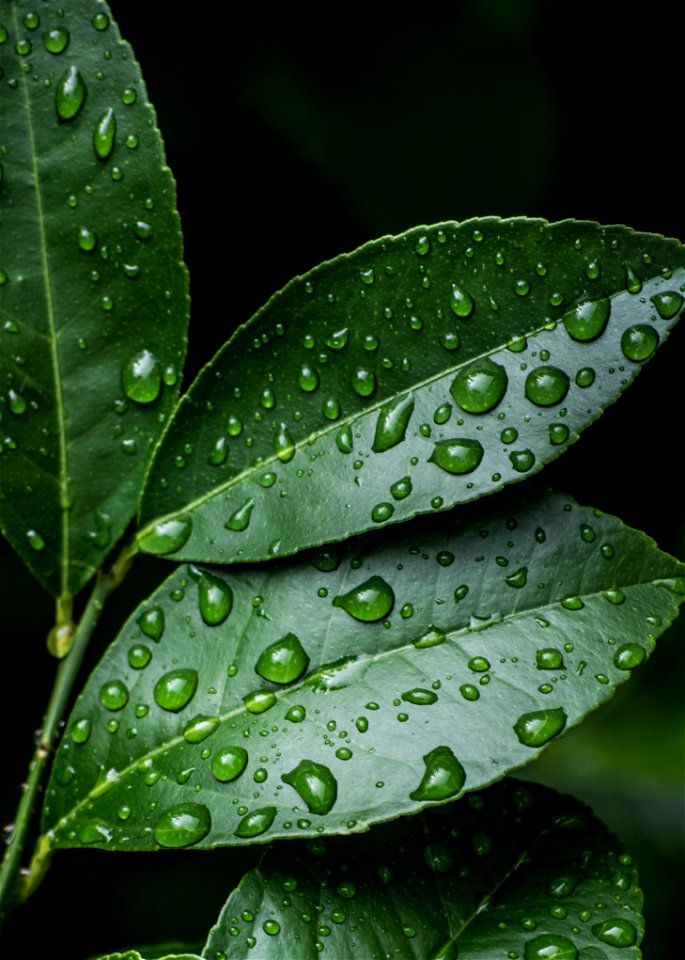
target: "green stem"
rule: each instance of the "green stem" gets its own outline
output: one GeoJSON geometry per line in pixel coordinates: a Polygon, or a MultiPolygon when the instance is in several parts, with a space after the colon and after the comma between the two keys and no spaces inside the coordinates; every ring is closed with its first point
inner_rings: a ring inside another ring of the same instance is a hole
{"type": "MultiPolygon", "coordinates": [[[[25,899],[38,884],[40,877],[33,878],[31,872],[22,879],[21,890],[17,891],[17,875],[44,769],[55,745],[60,723],[86,650],[108,595],[120,581],[121,575],[113,577],[109,574],[99,573],[91,595],[78,626],[71,649],[59,665],[37,745],[29,767],[28,775],[17,811],[13,831],[0,868],[0,920],[8,913],[11,899],[18,893],[20,899],[25,899]]],[[[42,873],[47,867],[47,851],[43,843],[41,856],[38,861],[42,867],[42,873]]]]}

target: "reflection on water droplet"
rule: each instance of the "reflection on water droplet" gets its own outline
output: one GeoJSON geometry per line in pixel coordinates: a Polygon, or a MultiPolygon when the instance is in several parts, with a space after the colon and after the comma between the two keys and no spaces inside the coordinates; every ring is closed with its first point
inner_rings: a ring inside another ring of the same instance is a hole
{"type": "Polygon", "coordinates": [[[192,532],[192,521],[190,517],[179,517],[158,523],[152,530],[139,536],[139,546],[143,551],[158,555],[164,555],[175,552],[185,545],[192,532]]]}
{"type": "Polygon", "coordinates": [[[572,960],[576,960],[578,953],[576,948],[572,941],[562,935],[554,934],[544,934],[526,942],[524,949],[524,960],[572,960]]]}
{"type": "Polygon", "coordinates": [[[76,66],[71,65],[57,84],[55,91],[55,107],[60,120],[69,121],[76,117],[82,108],[86,98],[87,92],[86,84],[76,66]]]}
{"type": "Polygon", "coordinates": [[[424,756],[425,771],[418,788],[409,795],[411,799],[419,801],[440,801],[455,797],[461,791],[466,780],[466,773],[462,765],[449,747],[444,745],[437,747],[424,756]]]}
{"type": "Polygon", "coordinates": [[[404,440],[406,432],[415,404],[414,398],[410,395],[404,395],[381,407],[378,416],[375,429],[375,435],[372,448],[374,452],[383,452],[395,446],[404,440]]]}
{"type": "Polygon", "coordinates": [[[520,742],[524,745],[535,748],[545,744],[564,729],[568,718],[563,708],[553,708],[547,710],[531,712],[520,716],[513,728],[520,742]]]}
{"type": "Polygon", "coordinates": [[[611,308],[611,302],[607,299],[596,301],[587,301],[578,305],[563,317],[564,326],[571,337],[576,341],[585,342],[591,341],[599,337],[606,327],[609,319],[611,308]]]}
{"type": "Polygon", "coordinates": [[[80,718],[72,724],[70,731],[70,735],[73,742],[80,745],[86,743],[91,735],[92,727],[92,720],[89,718],[80,718]]]}
{"type": "Polygon", "coordinates": [[[638,324],[630,327],[624,331],[621,340],[621,349],[626,358],[635,362],[642,362],[650,358],[655,351],[659,343],[659,333],[651,326],[638,324]]]}
{"type": "Polygon", "coordinates": [[[158,819],[153,830],[156,841],[161,846],[171,848],[182,848],[195,844],[207,836],[211,828],[211,818],[209,810],[205,805],[196,803],[181,803],[167,809],[158,819]]]}
{"type": "Polygon", "coordinates": [[[274,450],[275,454],[281,462],[286,463],[290,461],[294,456],[296,451],[295,444],[286,424],[281,422],[279,428],[274,437],[274,450]]]}
{"type": "Polygon", "coordinates": [[[549,437],[551,445],[559,445],[564,443],[568,439],[569,433],[569,428],[564,424],[552,423],[549,427],[549,437]]]}
{"type": "Polygon", "coordinates": [[[352,378],[352,385],[355,392],[362,397],[368,397],[372,395],[376,388],[376,378],[374,372],[367,369],[359,367],[354,372],[352,378]]]}
{"type": "Polygon", "coordinates": [[[236,836],[247,839],[258,836],[266,832],[271,826],[276,816],[277,808],[272,806],[268,806],[256,810],[244,816],[233,833],[236,836]]]}
{"type": "Polygon", "coordinates": [[[381,523],[385,522],[391,518],[394,512],[394,506],[388,502],[382,502],[377,504],[372,508],[371,515],[371,519],[376,523],[381,523]]]}
{"type": "Polygon", "coordinates": [[[255,714],[260,714],[269,710],[276,704],[277,700],[276,696],[271,691],[265,690],[259,690],[246,695],[243,699],[244,705],[249,712],[255,714]]]}
{"type": "Polygon", "coordinates": [[[69,33],[66,29],[58,28],[45,33],[43,37],[43,43],[46,50],[52,54],[57,55],[63,52],[69,44],[69,33]]]}
{"type": "Polygon", "coordinates": [[[141,644],[138,644],[131,647],[128,652],[128,661],[130,666],[134,669],[143,669],[148,665],[152,658],[152,653],[149,648],[141,644]]]}
{"type": "Polygon", "coordinates": [[[188,704],[195,694],[198,683],[198,674],[196,670],[184,668],[171,671],[162,676],[155,685],[154,692],[154,698],[158,706],[168,711],[179,712],[188,704]]]}
{"type": "Polygon", "coordinates": [[[153,402],[159,394],[162,381],[162,372],[160,362],[151,351],[144,349],[131,357],[122,367],[122,383],[125,394],[133,401],[140,404],[147,404],[153,402]]]}
{"type": "Polygon", "coordinates": [[[478,441],[470,438],[454,438],[437,442],[429,460],[450,474],[459,475],[471,473],[479,466],[484,454],[484,449],[478,441]]]}
{"type": "Polygon", "coordinates": [[[223,580],[208,573],[204,572],[198,582],[199,609],[204,623],[213,626],[223,623],[231,612],[233,603],[233,591],[223,580]]]}
{"type": "Polygon", "coordinates": [[[593,926],[592,932],[596,938],[609,945],[621,948],[632,946],[636,943],[637,937],[637,931],[634,925],[630,921],[620,918],[611,918],[593,926]]]}
{"type": "Polygon", "coordinates": [[[508,383],[508,378],[505,368],[487,358],[483,358],[470,364],[458,373],[450,388],[450,392],[458,405],[465,411],[471,413],[483,413],[494,409],[500,402],[505,395],[508,383]]]}
{"type": "Polygon", "coordinates": [[[255,666],[255,671],[266,680],[274,683],[285,684],[290,683],[299,678],[307,670],[310,660],[299,639],[294,633],[289,633],[270,645],[261,653],[255,666]]]}
{"type": "Polygon", "coordinates": [[[248,762],[248,754],[246,750],[238,746],[228,746],[217,751],[213,756],[211,763],[211,768],[213,776],[220,782],[229,782],[234,780],[242,774],[246,767],[248,762]]]}
{"type": "Polygon", "coordinates": [[[546,407],[558,404],[563,400],[569,390],[569,377],[564,371],[553,366],[542,366],[533,370],[527,375],[525,383],[525,395],[529,400],[537,405],[546,407]]]}
{"type": "Polygon", "coordinates": [[[281,775],[281,780],[295,789],[307,806],[310,813],[321,815],[327,814],[335,804],[337,797],[337,780],[327,766],[305,759],[300,762],[294,769],[285,774],[281,775]]]}
{"type": "Polygon", "coordinates": [[[564,669],[563,656],[559,650],[552,648],[544,648],[536,651],[536,665],[538,669],[551,670],[559,670],[564,669]]]}
{"type": "Polygon", "coordinates": [[[464,319],[469,317],[474,309],[474,301],[468,292],[460,287],[456,284],[452,284],[449,295],[449,304],[452,311],[457,317],[464,319]]]}
{"type": "Polygon", "coordinates": [[[535,465],[535,454],[529,449],[518,451],[513,451],[508,455],[514,470],[521,473],[529,471],[535,465]]]}
{"type": "Polygon", "coordinates": [[[661,319],[668,320],[674,318],[681,308],[685,300],[681,294],[669,291],[652,296],[651,299],[661,319]]]}
{"type": "Polygon", "coordinates": [[[288,709],[285,715],[285,719],[292,723],[302,723],[306,718],[306,710],[304,706],[300,705],[294,705],[288,709]]]}
{"type": "Polygon", "coordinates": [[[373,576],[345,594],[337,596],[332,600],[333,606],[340,607],[356,620],[369,623],[383,619],[389,614],[393,607],[395,600],[394,592],[388,583],[379,576],[373,576]]]}

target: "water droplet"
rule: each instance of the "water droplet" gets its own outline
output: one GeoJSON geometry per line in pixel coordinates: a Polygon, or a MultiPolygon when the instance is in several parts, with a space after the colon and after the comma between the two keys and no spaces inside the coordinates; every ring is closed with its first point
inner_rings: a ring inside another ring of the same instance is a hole
{"type": "Polygon", "coordinates": [[[349,336],[349,328],[341,328],[341,329],[324,338],[324,342],[329,349],[340,350],[346,346],[349,336]]]}
{"type": "Polygon", "coordinates": [[[614,656],[614,663],[617,668],[624,670],[631,670],[641,665],[646,660],[646,650],[640,645],[636,643],[628,643],[619,647],[614,656]]]}
{"type": "Polygon", "coordinates": [[[405,476],[391,485],[390,490],[391,494],[396,501],[400,501],[409,496],[413,489],[411,480],[409,476],[405,476]]]}
{"type": "Polygon", "coordinates": [[[63,52],[69,44],[69,33],[66,29],[58,28],[45,33],[43,37],[43,43],[46,50],[51,53],[57,55],[63,52]]]}
{"type": "Polygon", "coordinates": [[[543,934],[525,943],[524,956],[525,960],[562,960],[576,960],[578,953],[576,948],[572,941],[563,936],[555,934],[543,934]]]}
{"type": "Polygon", "coordinates": [[[270,828],[277,814],[277,807],[269,806],[254,811],[245,815],[234,832],[237,837],[248,839],[263,834],[270,828]]]}
{"type": "Polygon", "coordinates": [[[544,648],[536,651],[536,663],[537,669],[552,670],[559,670],[564,669],[563,656],[559,650],[552,648],[544,648]]]}
{"type": "Polygon", "coordinates": [[[16,415],[20,415],[25,412],[27,405],[25,398],[12,389],[8,389],[8,399],[10,411],[16,415]]]}
{"type": "Polygon", "coordinates": [[[225,525],[225,528],[237,532],[241,532],[247,529],[249,525],[251,516],[255,503],[254,498],[249,498],[246,502],[231,515],[225,525]]]}
{"type": "Polygon", "coordinates": [[[518,451],[514,451],[509,454],[509,458],[515,471],[523,473],[529,471],[535,465],[535,454],[529,449],[518,451]]]}
{"type": "Polygon", "coordinates": [[[112,108],[108,108],[97,123],[93,135],[93,146],[97,157],[102,160],[107,159],[113,151],[117,124],[116,116],[112,108]]]}
{"type": "Polygon", "coordinates": [[[379,576],[372,576],[366,581],[342,595],[336,596],[332,602],[334,606],[340,607],[356,620],[369,623],[381,620],[389,614],[393,607],[395,600],[394,592],[388,583],[379,576]]]}
{"type": "Polygon", "coordinates": [[[226,437],[220,436],[215,440],[209,455],[208,460],[209,463],[215,465],[221,465],[226,462],[229,450],[229,445],[226,437]]]}
{"type": "Polygon", "coordinates": [[[297,379],[298,385],[300,389],[308,393],[313,392],[319,387],[319,375],[315,368],[307,364],[303,364],[300,369],[297,379]]]}
{"type": "Polygon", "coordinates": [[[619,588],[609,588],[601,592],[604,598],[614,605],[621,605],[625,600],[625,594],[619,588]]]}
{"type": "Polygon", "coordinates": [[[375,435],[372,448],[374,452],[383,452],[395,446],[404,440],[406,432],[415,404],[414,398],[410,395],[405,395],[384,405],[379,412],[375,430],[375,435]]]}
{"type": "Polygon", "coordinates": [[[285,774],[281,775],[281,780],[295,789],[307,806],[310,813],[324,815],[331,810],[337,800],[337,780],[327,766],[305,759],[300,762],[294,769],[285,774]]]}
{"type": "Polygon", "coordinates": [[[537,405],[546,407],[558,404],[563,400],[569,390],[569,377],[565,372],[553,366],[542,366],[531,371],[526,378],[525,385],[525,395],[529,400],[537,405]]]}
{"type": "Polygon", "coordinates": [[[465,474],[470,473],[476,469],[482,460],[484,452],[482,445],[476,440],[469,438],[454,438],[440,441],[436,443],[434,451],[428,459],[450,474],[465,474]]]}
{"type": "Polygon", "coordinates": [[[681,308],[685,300],[679,293],[669,291],[652,296],[651,299],[661,319],[668,320],[674,318],[681,308]]]}
{"type": "Polygon", "coordinates": [[[249,712],[255,714],[260,714],[266,712],[276,704],[277,700],[275,694],[267,690],[258,690],[246,695],[243,699],[244,705],[249,712]]]}
{"type": "Polygon", "coordinates": [[[211,818],[209,810],[205,805],[196,803],[181,803],[168,808],[158,819],[153,830],[156,841],[161,846],[171,848],[180,848],[190,846],[199,842],[211,831],[211,818]]]}
{"type": "Polygon", "coordinates": [[[72,120],[79,112],[83,106],[87,93],[86,85],[76,66],[71,65],[57,84],[55,92],[55,104],[58,117],[64,121],[72,120]]]}
{"type": "Polygon", "coordinates": [[[93,18],[92,23],[95,28],[99,31],[103,31],[108,28],[109,22],[109,17],[104,12],[98,12],[93,18]]]}
{"type": "Polygon", "coordinates": [[[623,918],[610,918],[592,927],[592,932],[596,938],[611,946],[620,947],[628,947],[634,945],[637,939],[637,931],[634,925],[629,921],[623,918]]]}
{"type": "Polygon", "coordinates": [[[230,415],[227,420],[226,431],[229,436],[236,437],[240,435],[243,429],[242,421],[237,417],[233,415],[230,415]]]}
{"type": "Polygon", "coordinates": [[[231,612],[233,604],[233,591],[224,580],[204,572],[198,582],[199,609],[203,620],[206,624],[213,626],[223,623],[231,612]]]}
{"type": "Polygon", "coordinates": [[[129,698],[129,691],[125,684],[120,680],[113,680],[104,684],[100,689],[99,698],[102,705],[107,709],[113,711],[119,711],[125,706],[129,698]]]}
{"type": "Polygon", "coordinates": [[[359,367],[354,371],[352,379],[352,385],[355,392],[362,397],[368,397],[372,395],[376,388],[376,378],[374,373],[366,368],[359,367]]]}
{"type": "Polygon", "coordinates": [[[148,665],[152,658],[152,653],[150,649],[144,645],[139,644],[131,647],[128,653],[128,661],[130,666],[134,669],[143,669],[148,665]]]}
{"type": "Polygon", "coordinates": [[[569,428],[564,424],[552,423],[549,427],[549,437],[551,445],[559,445],[565,443],[569,435],[569,428]]]}
{"type": "Polygon", "coordinates": [[[444,349],[451,352],[460,348],[460,339],[458,334],[450,331],[451,332],[446,332],[440,335],[439,342],[444,349]]]}
{"type": "Polygon", "coordinates": [[[575,378],[576,385],[583,389],[587,388],[593,384],[596,378],[596,374],[595,369],[588,367],[578,369],[575,378]]]}
{"type": "Polygon", "coordinates": [[[401,699],[407,702],[417,705],[430,705],[434,703],[438,700],[438,696],[433,691],[416,687],[401,694],[401,699]]]}
{"type": "Polygon", "coordinates": [[[418,789],[409,794],[411,799],[419,801],[437,801],[449,799],[460,793],[466,780],[466,773],[463,767],[451,749],[447,746],[438,746],[423,757],[425,765],[425,771],[418,789]]]}
{"type": "Polygon", "coordinates": [[[152,530],[139,536],[139,545],[142,550],[157,555],[164,555],[175,552],[185,545],[192,533],[192,521],[190,517],[180,517],[164,521],[155,525],[152,530]]]}
{"type": "Polygon", "coordinates": [[[577,878],[567,875],[563,875],[553,879],[548,885],[547,891],[549,895],[559,899],[565,898],[571,895],[577,886],[577,878]]]}
{"type": "Polygon", "coordinates": [[[306,710],[304,706],[300,705],[294,705],[288,709],[285,715],[285,719],[292,723],[302,723],[306,718],[306,710]]]}
{"type": "Polygon", "coordinates": [[[183,736],[186,742],[193,744],[202,742],[210,736],[220,725],[220,718],[215,716],[198,715],[188,722],[183,731],[183,736]]]}
{"type": "Polygon", "coordinates": [[[567,717],[563,708],[553,708],[547,710],[537,711],[521,715],[514,725],[514,730],[520,742],[524,745],[535,748],[544,745],[563,730],[567,721],[567,717]]]}
{"type": "Polygon", "coordinates": [[[213,776],[219,781],[223,783],[233,781],[242,774],[246,767],[248,762],[248,754],[246,750],[238,746],[229,746],[217,751],[213,756],[211,763],[211,768],[213,776]]]}
{"type": "Polygon", "coordinates": [[[523,566],[516,571],[505,578],[505,581],[508,586],[519,589],[526,586],[528,571],[527,567],[523,566]]]}
{"type": "MultiPolygon", "coordinates": [[[[133,232],[138,239],[142,241],[148,241],[152,236],[152,227],[149,223],[139,220],[134,223],[133,232]]],[[[120,179],[115,176],[115,172],[116,168],[115,167],[112,173],[113,179],[120,179]]]]}
{"type": "Polygon", "coordinates": [[[483,413],[491,410],[497,406],[505,395],[508,383],[508,378],[505,368],[488,358],[483,358],[470,364],[458,373],[450,388],[450,392],[458,405],[465,411],[471,413],[483,413]]]}
{"type": "Polygon", "coordinates": [[[122,383],[124,391],[129,398],[138,404],[147,404],[153,402],[159,394],[162,381],[162,372],[160,362],[151,351],[145,349],[132,356],[122,367],[122,383]]]}
{"type": "Polygon", "coordinates": [[[576,596],[566,596],[561,601],[561,606],[569,610],[579,610],[584,608],[584,604],[581,598],[576,596]]]}
{"type": "Polygon", "coordinates": [[[274,438],[274,450],[275,454],[281,462],[286,463],[290,461],[294,456],[296,451],[295,444],[286,424],[282,422],[274,438]]]}
{"type": "Polygon", "coordinates": [[[269,646],[260,654],[255,667],[255,671],[266,680],[274,683],[285,684],[293,682],[303,675],[309,664],[310,660],[299,639],[294,633],[289,633],[269,646]]]}
{"type": "Polygon", "coordinates": [[[164,611],[159,607],[154,607],[142,613],[138,618],[137,622],[142,632],[155,642],[159,642],[164,632],[165,622],[164,611]]]}
{"type": "Polygon", "coordinates": [[[452,284],[449,296],[449,304],[452,311],[457,317],[464,319],[469,317],[474,309],[474,301],[467,291],[461,288],[456,284],[452,284]]]}
{"type": "Polygon", "coordinates": [[[659,343],[659,334],[653,327],[646,325],[634,325],[625,330],[621,339],[621,349],[626,358],[635,362],[641,362],[650,358],[655,351],[659,343]]]}
{"type": "Polygon", "coordinates": [[[73,742],[80,745],[86,743],[91,735],[92,727],[92,722],[90,718],[81,718],[75,721],[70,730],[70,735],[73,742]]]}
{"type": "Polygon", "coordinates": [[[385,522],[391,518],[394,512],[394,506],[388,502],[381,502],[373,506],[371,513],[372,522],[381,523],[385,522]]]}
{"type": "Polygon", "coordinates": [[[173,712],[180,712],[191,700],[196,692],[199,678],[196,670],[185,668],[169,671],[156,682],[154,689],[154,699],[160,708],[173,712]]]}
{"type": "Polygon", "coordinates": [[[597,301],[587,301],[578,305],[563,317],[563,323],[569,335],[576,341],[585,342],[591,341],[600,336],[606,327],[609,319],[611,308],[611,302],[607,298],[597,301]]]}

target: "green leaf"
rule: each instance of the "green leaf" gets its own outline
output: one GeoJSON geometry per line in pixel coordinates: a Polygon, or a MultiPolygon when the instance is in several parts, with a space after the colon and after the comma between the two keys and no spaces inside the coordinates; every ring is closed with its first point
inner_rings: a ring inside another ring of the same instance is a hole
{"type": "Polygon", "coordinates": [[[197,954],[191,953],[170,953],[165,949],[159,950],[152,948],[143,951],[143,954],[137,950],[129,950],[121,952],[110,953],[99,958],[99,960],[202,960],[197,954]]]}
{"type": "Polygon", "coordinates": [[[42,584],[54,594],[73,594],[84,585],[122,533],[133,514],[151,450],[177,397],[177,382],[184,355],[188,297],[173,179],[165,163],[160,134],[130,47],[121,40],[103,2],[76,0],[61,8],[17,2],[5,5],[7,40],[1,47],[3,79],[1,211],[4,242],[0,262],[0,304],[3,346],[0,364],[0,414],[2,419],[0,523],[5,534],[42,584]]]}
{"type": "Polygon", "coordinates": [[[55,761],[44,809],[44,827],[56,847],[90,845],[129,850],[260,842],[274,838],[350,832],[480,788],[533,759],[550,739],[577,723],[649,656],[656,636],[669,624],[685,594],[685,567],[656,549],[652,541],[600,512],[578,507],[559,494],[546,492],[525,500],[506,496],[487,512],[481,505],[400,530],[380,544],[375,537],[270,568],[249,567],[233,571],[181,566],[132,616],[97,667],[76,704],[55,761]]]}
{"type": "Polygon", "coordinates": [[[182,400],[157,451],[142,501],[140,546],[149,551],[202,562],[262,559],[295,551],[482,496],[533,473],[562,452],[630,382],[682,312],[685,248],[675,241],[590,222],[486,219],[419,228],[394,238],[385,238],[320,266],[287,285],[217,354],[182,400]]]}
{"type": "Polygon", "coordinates": [[[221,956],[234,960],[255,956],[262,960],[332,958],[457,958],[461,960],[498,960],[517,957],[522,960],[591,958],[637,960],[643,932],[642,898],[632,860],[616,837],[579,802],[540,786],[510,780],[442,809],[374,829],[367,837],[309,841],[307,845],[278,844],[270,849],[259,868],[249,872],[228,900],[202,954],[208,960],[221,956]]]}

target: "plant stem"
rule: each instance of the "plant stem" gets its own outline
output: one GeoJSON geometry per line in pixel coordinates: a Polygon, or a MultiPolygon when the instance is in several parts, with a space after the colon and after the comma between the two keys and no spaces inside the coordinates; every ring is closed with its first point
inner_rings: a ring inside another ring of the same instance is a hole
{"type": "Polygon", "coordinates": [[[17,811],[11,837],[0,868],[0,921],[9,910],[10,902],[17,895],[22,901],[36,888],[48,865],[50,851],[45,843],[39,843],[34,861],[40,868],[37,876],[30,872],[21,883],[21,889],[17,889],[17,875],[44,769],[55,745],[60,723],[86,650],[109,593],[120,583],[134,556],[129,548],[125,548],[110,574],[99,572],[92,592],[77,628],[70,651],[60,663],[46,711],[41,732],[29,768],[28,775],[17,811]]]}

